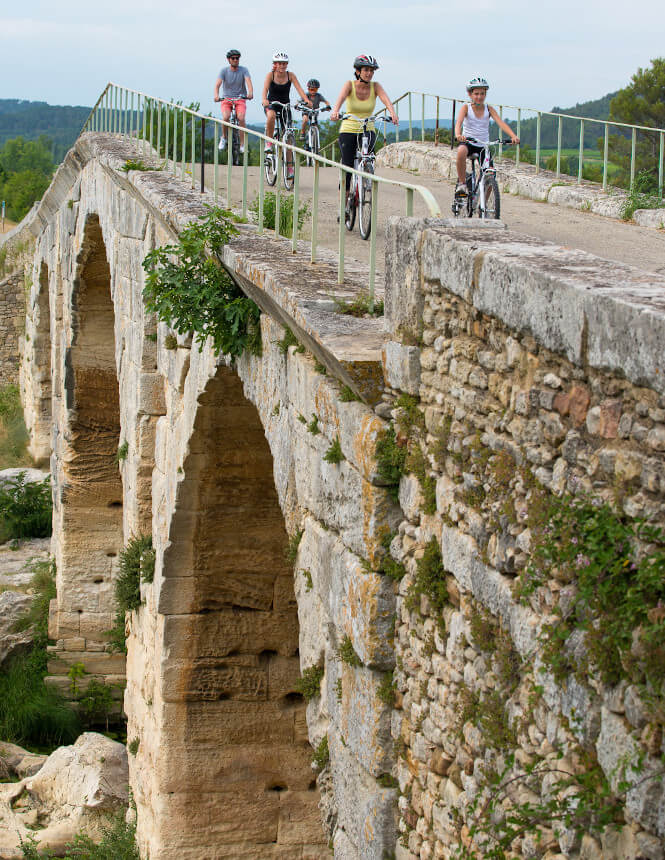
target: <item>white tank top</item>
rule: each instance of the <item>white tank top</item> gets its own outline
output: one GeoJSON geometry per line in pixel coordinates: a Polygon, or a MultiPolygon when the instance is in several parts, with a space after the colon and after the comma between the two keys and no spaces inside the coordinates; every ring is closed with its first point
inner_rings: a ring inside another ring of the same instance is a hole
{"type": "Polygon", "coordinates": [[[467,114],[463,122],[463,132],[464,136],[473,138],[481,143],[486,143],[489,139],[489,134],[490,116],[488,106],[484,105],[484,112],[481,118],[476,118],[471,104],[469,104],[467,114]]]}

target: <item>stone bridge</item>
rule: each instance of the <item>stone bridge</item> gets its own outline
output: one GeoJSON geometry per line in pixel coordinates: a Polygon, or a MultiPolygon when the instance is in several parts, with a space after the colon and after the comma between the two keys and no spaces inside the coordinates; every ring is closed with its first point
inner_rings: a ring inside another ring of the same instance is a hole
{"type": "MultiPolygon", "coordinates": [[[[633,675],[602,683],[590,669],[560,677],[544,661],[539,633],[571,583],[554,570],[528,602],[514,597],[513,586],[529,563],[535,529],[526,509],[537,494],[576,492],[618,505],[625,515],[663,523],[665,487],[665,279],[506,231],[502,225],[394,218],[387,229],[385,318],[357,319],[335,313],[333,256],[312,266],[291,253],[288,242],[258,235],[250,224],[224,249],[222,263],[261,310],[262,355],[230,360],[177,334],[144,311],[142,259],[204,213],[200,196],[163,171],[122,171],[132,145],[111,136],[86,133],[69,153],[41,202],[8,240],[5,269],[26,288],[25,332],[20,341],[20,380],[33,457],[52,462],[57,597],[50,608],[51,682],[67,689],[73,662],[114,689],[123,684],[140,851],[145,858],[320,858],[447,857],[498,838],[502,810],[522,796],[502,793],[491,827],[484,832],[476,799],[491,791],[485,773],[505,767],[509,753],[523,764],[543,761],[544,778],[514,777],[528,801],[546,803],[557,767],[574,777],[593,767],[620,799],[617,830],[539,821],[514,841],[515,856],[662,858],[665,816],[660,765],[663,715],[647,708],[644,689],[633,675]],[[156,556],[154,580],[141,584],[141,607],[126,616],[128,657],[110,651],[107,637],[114,618],[113,586],[123,545],[138,534],[151,534],[156,556]],[[377,442],[392,438],[394,451],[409,450],[396,498],[377,457],[377,442]],[[619,784],[638,758],[640,775],[626,794],[619,784]],[[299,680],[302,674],[321,685],[305,700],[299,680]],[[438,590],[431,587],[433,546],[440,561],[438,590]],[[282,346],[286,325],[305,349],[282,346]],[[325,457],[338,440],[343,459],[325,457]],[[322,768],[312,769],[312,748],[319,750],[322,768]]],[[[347,267],[346,292],[359,290],[363,271],[347,267]]]]}

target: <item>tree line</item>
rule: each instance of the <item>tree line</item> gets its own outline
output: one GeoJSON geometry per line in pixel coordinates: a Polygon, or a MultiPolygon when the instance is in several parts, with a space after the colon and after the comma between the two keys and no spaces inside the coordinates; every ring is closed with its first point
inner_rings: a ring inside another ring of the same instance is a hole
{"type": "Polygon", "coordinates": [[[21,137],[7,140],[0,151],[0,201],[5,200],[7,218],[17,223],[26,215],[35,201],[40,199],[50,184],[55,167],[52,155],[52,140],[45,136],[40,136],[38,140],[26,140],[21,137]]]}

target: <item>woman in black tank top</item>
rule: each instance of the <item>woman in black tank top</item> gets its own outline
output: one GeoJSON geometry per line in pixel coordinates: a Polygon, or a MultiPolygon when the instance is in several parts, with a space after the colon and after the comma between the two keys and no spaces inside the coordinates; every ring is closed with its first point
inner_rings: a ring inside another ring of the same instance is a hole
{"type": "MultiPolygon", "coordinates": [[[[273,56],[273,65],[272,70],[265,78],[262,96],[262,102],[266,116],[266,136],[273,138],[275,123],[275,109],[270,108],[271,102],[289,103],[291,86],[295,87],[302,100],[311,108],[311,102],[301,86],[295,74],[287,71],[288,57],[284,52],[276,52],[273,56]]],[[[265,148],[270,148],[271,144],[267,143],[265,148]]]]}

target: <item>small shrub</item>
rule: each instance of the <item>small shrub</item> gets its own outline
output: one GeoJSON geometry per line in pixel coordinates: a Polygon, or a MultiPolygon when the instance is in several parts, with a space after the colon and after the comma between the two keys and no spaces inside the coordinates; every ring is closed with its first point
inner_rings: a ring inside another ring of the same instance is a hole
{"type": "Polygon", "coordinates": [[[651,183],[651,175],[649,171],[640,171],[636,176],[634,185],[627,197],[621,212],[621,216],[623,220],[631,220],[635,211],[639,209],[654,209],[658,208],[663,204],[658,199],[657,195],[653,193],[651,183]]]}
{"type": "Polygon", "coordinates": [[[101,725],[105,725],[105,730],[109,731],[109,717],[113,709],[113,699],[110,687],[95,679],[91,679],[86,690],[78,698],[79,712],[83,719],[86,729],[101,725]]]}
{"type": "Polygon", "coordinates": [[[426,595],[439,622],[439,626],[443,628],[443,610],[448,604],[449,600],[446,585],[446,573],[437,539],[433,536],[426,546],[423,555],[416,563],[417,569],[416,576],[409,590],[408,599],[409,608],[413,609],[417,608],[417,602],[421,594],[426,595]]]}
{"type": "Polygon", "coordinates": [[[395,407],[400,410],[397,420],[398,427],[405,435],[409,435],[412,429],[416,428],[421,430],[425,430],[425,420],[424,415],[419,405],[419,399],[406,393],[402,393],[395,401],[395,407]]]}
{"type": "Polygon", "coordinates": [[[136,756],[140,745],[140,741],[139,737],[135,737],[135,738],[131,740],[128,744],[128,751],[132,756],[136,756]]]}
{"type": "Polygon", "coordinates": [[[320,695],[320,686],[324,673],[323,667],[316,666],[312,666],[304,669],[301,676],[296,682],[295,689],[308,701],[320,695]]]}
{"type": "Polygon", "coordinates": [[[300,530],[290,537],[284,553],[286,561],[294,565],[297,558],[298,551],[301,540],[305,530],[300,530]]]}
{"type": "Polygon", "coordinates": [[[336,696],[337,703],[341,703],[343,698],[343,688],[342,679],[343,678],[339,677],[336,682],[335,686],[336,696]]]}
{"type": "Polygon", "coordinates": [[[323,456],[324,460],[332,464],[338,464],[346,459],[342,451],[339,436],[337,436],[323,456]]]}
{"type": "MultiPolygon", "coordinates": [[[[294,198],[290,195],[280,195],[280,220],[279,233],[283,236],[291,236],[293,229],[293,210],[294,198]]],[[[263,223],[265,228],[275,230],[276,198],[275,192],[266,192],[264,197],[263,214],[263,223]]],[[[301,233],[306,219],[310,211],[309,203],[305,201],[299,203],[297,218],[298,224],[298,233],[301,233]]],[[[249,204],[249,208],[258,221],[259,207],[259,201],[258,196],[249,204]]]]}
{"type": "Polygon", "coordinates": [[[128,456],[129,446],[128,442],[124,441],[118,448],[116,456],[116,460],[118,463],[126,460],[128,456]]]}
{"type": "Polygon", "coordinates": [[[322,375],[327,375],[327,368],[322,363],[315,359],[314,362],[314,371],[322,375]]]}
{"type": "Polygon", "coordinates": [[[372,301],[368,292],[360,291],[356,297],[350,301],[340,297],[332,297],[335,304],[337,313],[362,318],[360,317],[371,316],[379,317],[384,315],[384,300],[374,300],[372,308],[372,301]]]}
{"type": "Polygon", "coordinates": [[[67,673],[70,680],[70,692],[73,697],[78,697],[79,691],[78,680],[86,674],[84,664],[81,662],[74,662],[67,673]]]}
{"type": "Polygon", "coordinates": [[[397,779],[388,773],[383,773],[376,779],[379,785],[384,788],[398,788],[399,784],[397,779]]]}
{"type": "Polygon", "coordinates": [[[381,682],[377,690],[377,695],[380,701],[389,707],[394,707],[396,695],[396,683],[393,676],[393,671],[385,673],[381,682]]]}
{"type": "Polygon", "coordinates": [[[397,444],[394,427],[390,425],[377,440],[376,449],[377,468],[380,479],[386,486],[392,498],[397,502],[399,491],[399,483],[402,476],[405,472],[405,466],[407,454],[407,449],[397,444]]]}
{"type": "Polygon", "coordinates": [[[287,354],[290,346],[298,346],[299,342],[292,331],[289,327],[285,327],[282,339],[275,342],[283,356],[287,354]]]}
{"type": "Polygon", "coordinates": [[[19,539],[50,536],[52,527],[52,502],[50,476],[39,482],[26,482],[26,472],[21,472],[12,480],[0,487],[0,538],[5,539],[19,539]]]}
{"type": "Polygon", "coordinates": [[[125,631],[125,613],[139,607],[141,603],[140,590],[141,579],[151,583],[154,573],[154,563],[155,559],[151,536],[145,535],[140,535],[129,541],[120,554],[119,563],[119,573],[115,583],[115,593],[116,615],[114,625],[109,633],[112,649],[126,654],[125,631]]]}
{"type": "Polygon", "coordinates": [[[355,651],[352,641],[348,635],[346,635],[337,650],[337,655],[340,660],[350,666],[355,667],[359,667],[363,665],[361,659],[355,651]]]}
{"type": "Polygon", "coordinates": [[[174,334],[170,333],[165,336],[164,341],[164,348],[170,351],[177,350],[178,344],[177,338],[174,334]]]}
{"type": "Polygon", "coordinates": [[[315,749],[312,760],[317,770],[321,771],[329,764],[329,747],[327,734],[325,735],[315,749]]]}
{"type": "Polygon", "coordinates": [[[0,469],[28,466],[31,462],[27,452],[28,434],[24,422],[23,413],[18,386],[13,384],[0,386],[0,469]]]}
{"type": "Polygon", "coordinates": [[[301,571],[305,580],[306,586],[306,591],[311,592],[313,587],[313,583],[311,571],[308,569],[304,569],[301,571]]]}
{"type": "Polygon", "coordinates": [[[141,160],[135,160],[127,159],[125,163],[120,169],[125,172],[134,171],[149,171],[156,169],[147,165],[141,160]]]}
{"type": "Polygon", "coordinates": [[[351,402],[355,401],[362,402],[362,398],[360,398],[348,385],[343,385],[338,399],[342,402],[351,402]]]}
{"type": "Polygon", "coordinates": [[[318,424],[319,418],[313,413],[312,420],[307,424],[307,428],[308,432],[315,436],[320,434],[320,430],[318,424]]]}

